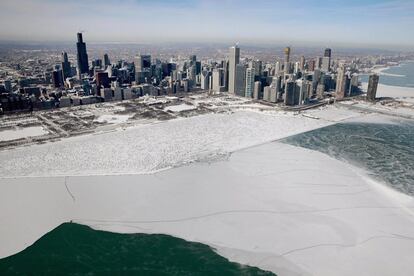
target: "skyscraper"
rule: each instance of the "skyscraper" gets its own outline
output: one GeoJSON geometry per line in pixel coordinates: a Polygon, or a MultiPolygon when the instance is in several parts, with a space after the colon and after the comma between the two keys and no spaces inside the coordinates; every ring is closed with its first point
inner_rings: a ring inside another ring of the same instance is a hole
{"type": "Polygon", "coordinates": [[[214,69],[212,73],[212,89],[217,92],[219,92],[223,91],[224,87],[224,70],[221,68],[216,68],[218,69],[214,69]]]}
{"type": "Polygon", "coordinates": [[[255,73],[255,76],[260,77],[262,74],[262,61],[258,60],[254,60],[249,62],[249,68],[253,68],[255,73]]]}
{"type": "Polygon", "coordinates": [[[222,61],[223,75],[223,85],[225,89],[225,91],[228,91],[229,75],[229,62],[228,60],[224,60],[222,61]]]}
{"type": "Polygon", "coordinates": [[[253,97],[256,101],[257,100],[260,98],[261,88],[261,83],[260,81],[256,81],[254,84],[254,90],[253,97]]]}
{"type": "Polygon", "coordinates": [[[337,78],[336,83],[336,98],[338,99],[342,99],[345,97],[346,85],[346,80],[347,76],[346,75],[346,71],[344,66],[341,66],[338,70],[337,78]]]}
{"type": "Polygon", "coordinates": [[[189,60],[190,60],[190,64],[192,65],[196,65],[195,64],[197,60],[197,59],[196,55],[190,55],[189,60]]]}
{"type": "Polygon", "coordinates": [[[330,48],[326,48],[324,52],[324,57],[331,57],[332,51],[330,48]]]}
{"type": "Polygon", "coordinates": [[[286,47],[284,50],[285,57],[284,64],[284,70],[285,74],[289,74],[291,70],[290,57],[291,49],[290,47],[286,47]]]}
{"type": "Polygon", "coordinates": [[[234,46],[229,48],[229,53],[230,51],[229,58],[229,79],[228,88],[229,86],[228,92],[234,94],[236,93],[235,87],[236,75],[236,67],[238,63],[239,65],[240,53],[240,48],[236,45],[234,46]]]}
{"type": "Polygon", "coordinates": [[[288,80],[285,85],[284,102],[285,105],[291,105],[289,106],[295,105],[295,82],[291,80],[288,80]]]}
{"type": "Polygon", "coordinates": [[[107,66],[111,65],[110,60],[108,54],[104,54],[104,68],[106,69],[107,66]]]}
{"type": "Polygon", "coordinates": [[[285,58],[285,62],[290,62],[290,57],[291,49],[290,47],[286,47],[284,50],[285,58]]]}
{"type": "Polygon", "coordinates": [[[250,98],[252,98],[254,93],[254,89],[255,73],[255,69],[253,68],[247,68],[246,71],[246,84],[245,97],[250,98]]]}
{"type": "Polygon", "coordinates": [[[143,83],[151,77],[151,55],[141,55],[141,54],[136,57],[134,62],[135,66],[135,79],[137,83],[143,83]]]}
{"type": "Polygon", "coordinates": [[[322,59],[321,69],[325,72],[329,72],[331,68],[331,58],[332,50],[328,48],[326,50],[325,48],[324,57],[322,59]]]}
{"type": "Polygon", "coordinates": [[[201,72],[201,89],[205,90],[209,90],[210,88],[210,79],[211,73],[208,71],[205,70],[201,72]]]}
{"type": "Polygon", "coordinates": [[[78,74],[79,78],[81,78],[81,74],[87,73],[89,72],[88,57],[86,47],[86,43],[84,42],[83,41],[82,33],[77,33],[77,37],[78,41],[76,44],[77,48],[77,54],[78,70],[78,74]]]}
{"type": "Polygon", "coordinates": [[[370,75],[369,80],[367,94],[367,100],[371,101],[375,101],[376,97],[376,94],[379,81],[379,75],[375,74],[371,74],[373,75],[370,75]]]}
{"type": "Polygon", "coordinates": [[[234,85],[235,86],[234,89],[236,95],[243,97],[245,96],[246,82],[246,67],[242,64],[238,64],[237,63],[235,73],[236,71],[234,85]]]}
{"type": "Polygon", "coordinates": [[[62,77],[64,82],[68,77],[72,77],[71,66],[70,62],[69,62],[67,53],[66,52],[62,52],[62,77]]]}
{"type": "Polygon", "coordinates": [[[62,70],[54,70],[52,73],[52,77],[53,83],[55,88],[58,88],[62,86],[63,84],[63,77],[62,70]]]}
{"type": "Polygon", "coordinates": [[[300,71],[303,72],[305,68],[305,65],[306,61],[304,56],[301,56],[300,61],[300,71]]]}

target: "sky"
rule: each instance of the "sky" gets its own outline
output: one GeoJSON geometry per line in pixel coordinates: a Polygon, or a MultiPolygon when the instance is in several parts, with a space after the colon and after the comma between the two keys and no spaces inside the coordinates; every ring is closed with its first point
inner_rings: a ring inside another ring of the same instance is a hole
{"type": "Polygon", "coordinates": [[[347,45],[381,47],[414,48],[414,0],[283,0],[146,0],[0,0],[0,40],[25,41],[71,41],[76,39],[76,32],[83,31],[86,42],[122,42],[145,43],[176,42],[246,43],[259,44],[281,43],[327,45],[347,45]]]}

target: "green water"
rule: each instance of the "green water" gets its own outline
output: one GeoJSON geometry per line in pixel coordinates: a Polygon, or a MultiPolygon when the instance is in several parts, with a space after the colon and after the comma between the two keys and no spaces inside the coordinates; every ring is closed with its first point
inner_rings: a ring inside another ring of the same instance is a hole
{"type": "Polygon", "coordinates": [[[245,266],[229,261],[217,254],[208,246],[200,243],[188,242],[184,240],[165,235],[133,234],[120,234],[94,230],[86,226],[73,223],[65,223],[45,235],[31,246],[17,254],[0,260],[0,275],[275,275],[253,267],[245,266]]]}

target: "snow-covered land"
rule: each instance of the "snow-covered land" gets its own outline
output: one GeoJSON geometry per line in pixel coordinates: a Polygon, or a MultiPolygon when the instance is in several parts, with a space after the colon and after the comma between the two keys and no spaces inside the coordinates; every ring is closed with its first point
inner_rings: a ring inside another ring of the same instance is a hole
{"type": "Polygon", "coordinates": [[[192,110],[197,108],[196,106],[187,104],[181,104],[179,105],[175,105],[164,108],[164,111],[181,112],[180,111],[192,110]]]}
{"type": "MultiPolygon", "coordinates": [[[[240,111],[232,113],[216,114],[210,114],[181,119],[172,120],[161,123],[131,127],[123,131],[119,130],[105,133],[99,133],[64,139],[62,141],[4,151],[0,152],[0,175],[4,177],[27,176],[38,176],[122,174],[149,173],[194,161],[215,158],[240,149],[282,138],[328,125],[342,119],[341,110],[334,107],[329,107],[333,112],[329,119],[322,119],[318,120],[293,113],[240,111]],[[337,118],[333,113],[338,113],[337,118]]],[[[347,111],[352,116],[360,116],[360,114],[347,111]]]]}
{"type": "Polygon", "coordinates": [[[166,233],[192,241],[202,242],[217,248],[218,253],[232,260],[272,270],[279,275],[412,275],[414,271],[414,203],[412,198],[397,193],[371,180],[354,168],[320,153],[274,142],[233,153],[229,159],[211,163],[201,162],[148,175],[98,176],[88,176],[0,179],[0,208],[1,212],[0,243],[0,257],[4,257],[22,250],[44,234],[64,221],[73,221],[89,225],[95,228],[118,232],[166,233]]]}
{"type": "Polygon", "coordinates": [[[1,130],[0,133],[0,141],[7,141],[24,138],[31,137],[39,136],[44,135],[49,133],[42,127],[40,126],[31,126],[33,127],[28,127],[13,129],[1,130]]]}
{"type": "Polygon", "coordinates": [[[115,124],[126,123],[131,116],[132,115],[121,115],[115,114],[117,115],[102,115],[98,117],[95,121],[103,123],[104,122],[111,124],[115,124]]]}

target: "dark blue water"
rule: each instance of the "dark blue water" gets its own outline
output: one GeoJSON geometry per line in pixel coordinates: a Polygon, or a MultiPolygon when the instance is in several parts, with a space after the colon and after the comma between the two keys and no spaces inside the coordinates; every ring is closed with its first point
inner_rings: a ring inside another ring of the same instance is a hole
{"type": "MultiPolygon", "coordinates": [[[[386,85],[394,86],[409,87],[414,87],[414,61],[410,62],[405,62],[400,65],[402,66],[396,66],[389,69],[382,71],[386,74],[401,75],[399,76],[380,75],[380,83],[386,85]]],[[[361,82],[368,82],[368,75],[360,75],[361,82]]]]}
{"type": "Polygon", "coordinates": [[[414,195],[414,121],[399,121],[394,124],[352,123],[341,123],[290,137],[283,140],[283,142],[302,147],[322,152],[338,159],[366,169],[375,178],[397,190],[410,195],[414,195]]]}

